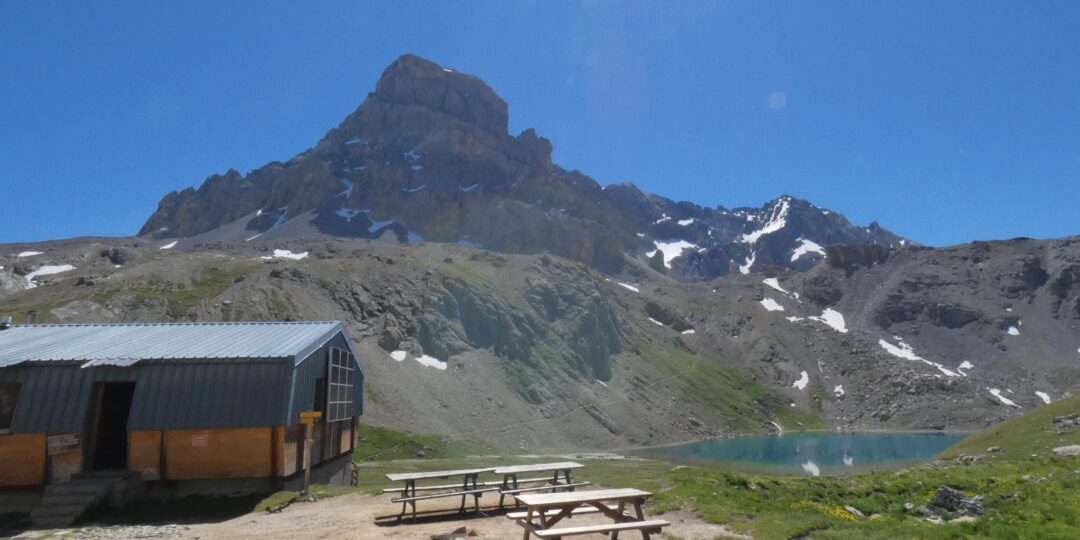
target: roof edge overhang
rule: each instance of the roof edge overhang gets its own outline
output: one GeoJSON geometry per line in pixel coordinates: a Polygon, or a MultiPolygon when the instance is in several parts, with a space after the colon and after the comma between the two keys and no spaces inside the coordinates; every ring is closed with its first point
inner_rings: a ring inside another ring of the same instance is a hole
{"type": "Polygon", "coordinates": [[[306,347],[294,357],[294,367],[299,365],[311,354],[326,344],[339,333],[343,335],[346,346],[356,360],[357,367],[362,376],[366,377],[363,366],[358,355],[355,350],[342,322],[336,321],[334,327],[325,333],[306,347]]]}

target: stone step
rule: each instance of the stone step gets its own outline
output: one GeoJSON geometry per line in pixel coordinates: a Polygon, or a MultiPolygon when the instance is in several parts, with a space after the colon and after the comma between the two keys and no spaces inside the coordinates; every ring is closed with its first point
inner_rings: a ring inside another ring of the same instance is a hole
{"type": "Polygon", "coordinates": [[[36,519],[32,522],[34,527],[40,529],[44,529],[65,528],[70,526],[74,522],[74,518],[70,519],[62,518],[44,518],[40,519],[36,519]]]}
{"type": "Polygon", "coordinates": [[[45,489],[45,496],[54,495],[98,494],[102,494],[107,493],[110,488],[109,484],[103,483],[99,481],[73,481],[60,484],[48,485],[45,489]]]}
{"type": "Polygon", "coordinates": [[[35,520],[40,517],[57,517],[70,516],[73,518],[77,517],[87,510],[88,506],[83,504],[67,504],[63,505],[57,505],[39,506],[31,511],[31,517],[35,520]]]}
{"type": "Polygon", "coordinates": [[[90,493],[78,493],[74,494],[51,494],[43,497],[40,506],[88,505],[93,505],[104,498],[104,494],[90,493]]]}

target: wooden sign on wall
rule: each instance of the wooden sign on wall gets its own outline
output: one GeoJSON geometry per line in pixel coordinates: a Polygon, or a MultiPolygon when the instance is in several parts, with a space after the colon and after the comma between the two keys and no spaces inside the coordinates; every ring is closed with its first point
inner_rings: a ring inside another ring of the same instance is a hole
{"type": "Polygon", "coordinates": [[[208,447],[208,434],[192,434],[191,437],[191,447],[208,447]]]}
{"type": "Polygon", "coordinates": [[[69,433],[63,434],[51,435],[47,437],[47,452],[50,456],[64,453],[80,449],[81,445],[81,437],[79,433],[69,433]]]}

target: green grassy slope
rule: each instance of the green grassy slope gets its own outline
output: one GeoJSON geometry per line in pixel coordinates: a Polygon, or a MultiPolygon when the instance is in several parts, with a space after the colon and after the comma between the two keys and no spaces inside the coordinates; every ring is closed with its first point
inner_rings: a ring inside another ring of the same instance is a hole
{"type": "MultiPolygon", "coordinates": [[[[701,518],[762,539],[801,538],[861,539],[866,538],[1080,538],[1080,457],[1054,458],[1052,448],[1064,444],[1080,444],[1080,426],[1058,433],[1051,422],[1054,417],[1080,412],[1080,398],[1073,397],[1039,408],[971,436],[928,464],[898,472],[879,472],[833,477],[771,476],[710,467],[682,467],[659,461],[586,460],[587,467],[576,474],[578,479],[591,481],[597,486],[638,487],[655,493],[647,511],[652,516],[679,509],[693,510],[701,518]],[[987,513],[975,521],[939,524],[926,520],[921,514],[904,509],[907,502],[918,506],[929,502],[940,484],[984,497],[987,513]],[[975,453],[986,456],[974,462],[954,458],[975,453]],[[852,506],[867,516],[858,518],[843,507],[852,506]],[[986,453],[990,446],[1001,446],[1002,452],[986,453]]],[[[503,456],[367,462],[361,465],[361,487],[373,493],[386,486],[384,473],[419,470],[436,470],[548,461],[556,458],[524,458],[503,456]]],[[[410,436],[390,433],[382,441],[410,436]]]]}
{"type": "Polygon", "coordinates": [[[1011,418],[992,426],[969,437],[945,451],[941,457],[946,458],[985,453],[989,447],[998,446],[1002,451],[993,458],[1000,460],[1020,460],[1029,458],[1033,454],[1047,454],[1055,447],[1080,444],[1080,429],[1076,428],[1060,431],[1051,424],[1054,417],[1080,413],[1080,395],[1074,395],[1034,409],[1022,415],[1011,418]]]}

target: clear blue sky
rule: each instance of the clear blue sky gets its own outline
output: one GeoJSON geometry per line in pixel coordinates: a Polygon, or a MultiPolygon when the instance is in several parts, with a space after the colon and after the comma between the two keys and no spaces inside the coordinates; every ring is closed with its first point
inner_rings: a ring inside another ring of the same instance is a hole
{"type": "Polygon", "coordinates": [[[916,241],[937,245],[1016,236],[1050,237],[1080,234],[1080,2],[862,2],[461,2],[65,2],[0,0],[0,243],[77,236],[134,234],[162,196],[232,167],[245,172],[272,160],[284,160],[313,144],[365,98],[385,66],[407,51],[482,77],[510,104],[512,132],[532,127],[553,141],[556,162],[607,183],[629,181],[665,196],[711,205],[757,205],[785,193],[843,212],[857,224],[873,220],[916,241]]]}

